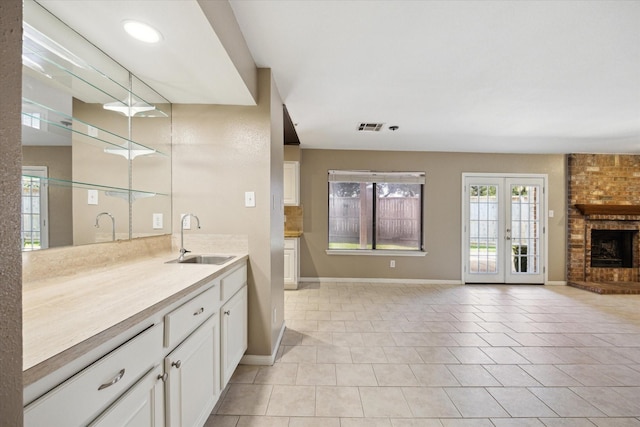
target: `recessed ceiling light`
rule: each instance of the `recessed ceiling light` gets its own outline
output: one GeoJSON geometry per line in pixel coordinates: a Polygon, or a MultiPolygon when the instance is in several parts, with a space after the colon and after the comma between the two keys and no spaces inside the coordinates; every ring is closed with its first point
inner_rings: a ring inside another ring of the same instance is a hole
{"type": "Polygon", "coordinates": [[[125,30],[129,35],[138,40],[148,43],[155,43],[159,42],[162,38],[161,33],[157,30],[149,25],[138,21],[132,20],[127,20],[123,22],[123,26],[125,30]]]}

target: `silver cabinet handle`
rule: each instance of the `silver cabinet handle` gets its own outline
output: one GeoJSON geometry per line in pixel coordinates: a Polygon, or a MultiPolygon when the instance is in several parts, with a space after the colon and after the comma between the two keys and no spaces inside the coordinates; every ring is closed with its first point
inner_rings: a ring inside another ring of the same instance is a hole
{"type": "Polygon", "coordinates": [[[163,382],[167,382],[166,381],[168,377],[168,375],[166,372],[162,374],[157,376],[158,381],[159,380],[162,380],[163,382]]]}
{"type": "Polygon", "coordinates": [[[204,311],[204,307],[201,307],[201,308],[192,314],[195,316],[196,316],[203,313],[204,311]]]}
{"type": "Polygon", "coordinates": [[[181,360],[179,360],[175,362],[172,362],[171,366],[173,366],[179,369],[181,366],[181,360]]]}
{"type": "Polygon", "coordinates": [[[119,371],[119,372],[110,382],[106,383],[103,384],[99,386],[98,390],[102,390],[107,388],[115,384],[119,381],[121,380],[125,373],[125,369],[123,369],[119,371]]]}
{"type": "Polygon", "coordinates": [[[226,311],[224,311],[224,314],[228,316],[230,315],[230,310],[226,311]]]}

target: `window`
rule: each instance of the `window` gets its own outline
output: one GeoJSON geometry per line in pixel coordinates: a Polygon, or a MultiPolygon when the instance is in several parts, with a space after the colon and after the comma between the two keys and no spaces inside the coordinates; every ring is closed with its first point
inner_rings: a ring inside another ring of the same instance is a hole
{"type": "Polygon", "coordinates": [[[331,170],[328,177],[329,185],[329,234],[328,238],[329,250],[377,251],[421,251],[423,247],[422,219],[423,215],[423,189],[426,175],[421,172],[368,172],[331,170]]]}

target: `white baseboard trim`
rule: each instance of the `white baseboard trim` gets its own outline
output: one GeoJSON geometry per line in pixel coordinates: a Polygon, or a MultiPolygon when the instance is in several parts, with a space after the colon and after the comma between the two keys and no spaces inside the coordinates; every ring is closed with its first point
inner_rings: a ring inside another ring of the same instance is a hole
{"type": "Polygon", "coordinates": [[[370,283],[393,284],[413,284],[436,285],[461,285],[464,283],[459,280],[448,280],[426,279],[376,278],[342,278],[320,277],[301,277],[298,282],[317,283],[370,283]]]}
{"type": "Polygon", "coordinates": [[[548,281],[544,284],[546,285],[553,286],[565,286],[567,285],[567,281],[548,281]]]}
{"type": "Polygon", "coordinates": [[[285,322],[283,321],[281,329],[278,336],[276,344],[270,355],[250,355],[246,354],[241,358],[240,364],[247,365],[269,366],[274,365],[277,354],[286,326],[285,322]]]}

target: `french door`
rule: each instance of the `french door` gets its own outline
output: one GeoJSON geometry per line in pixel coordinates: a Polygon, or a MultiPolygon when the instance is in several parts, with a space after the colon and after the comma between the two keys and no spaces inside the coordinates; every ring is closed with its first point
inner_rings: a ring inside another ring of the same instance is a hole
{"type": "Polygon", "coordinates": [[[545,252],[546,242],[545,189],[546,175],[487,175],[463,174],[463,275],[465,283],[515,283],[542,284],[545,280],[545,252]]]}

